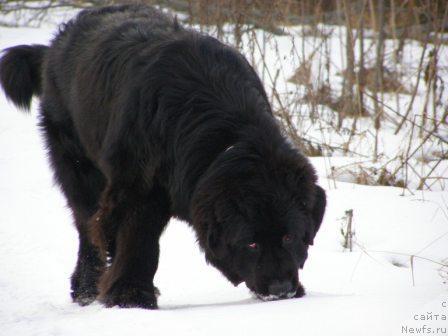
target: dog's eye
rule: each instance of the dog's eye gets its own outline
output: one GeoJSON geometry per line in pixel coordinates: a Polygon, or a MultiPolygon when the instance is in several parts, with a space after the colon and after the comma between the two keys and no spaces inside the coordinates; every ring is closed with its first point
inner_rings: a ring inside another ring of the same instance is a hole
{"type": "Polygon", "coordinates": [[[252,251],[257,251],[259,249],[259,245],[255,242],[254,242],[247,244],[247,248],[252,251]]]}
{"type": "Polygon", "coordinates": [[[285,234],[287,235],[284,235],[282,239],[284,244],[288,244],[292,242],[294,239],[294,235],[290,234],[285,234]]]}

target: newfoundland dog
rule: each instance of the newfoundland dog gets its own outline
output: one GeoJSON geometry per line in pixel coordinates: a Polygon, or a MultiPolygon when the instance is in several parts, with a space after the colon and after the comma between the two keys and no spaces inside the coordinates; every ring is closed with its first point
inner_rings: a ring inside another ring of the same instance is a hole
{"type": "Polygon", "coordinates": [[[316,174],[309,161],[283,135],[274,117],[261,81],[244,57],[234,49],[211,37],[183,27],[174,19],[153,8],[140,5],[121,5],[81,11],[76,18],[63,25],[50,45],[19,45],[5,50],[0,62],[0,82],[7,97],[20,108],[29,110],[33,94],[40,97],[40,125],[44,134],[56,180],[65,195],[79,233],[79,248],[77,264],[71,279],[71,297],[82,306],[98,299],[107,306],[157,308],[157,289],[153,283],[159,256],[159,239],[170,218],[175,216],[189,223],[195,230],[199,244],[207,259],[234,285],[244,282],[255,295],[264,300],[304,296],[304,290],[299,281],[298,270],[304,266],[308,250],[322,221],[326,203],[325,191],[316,184],[316,174]]]}

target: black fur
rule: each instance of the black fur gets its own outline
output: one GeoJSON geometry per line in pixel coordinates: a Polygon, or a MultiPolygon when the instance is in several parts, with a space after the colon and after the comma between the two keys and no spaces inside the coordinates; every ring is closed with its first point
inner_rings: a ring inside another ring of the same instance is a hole
{"type": "Polygon", "coordinates": [[[156,291],[153,282],[158,263],[159,239],[170,217],[177,216],[192,225],[208,261],[216,267],[235,285],[243,281],[257,296],[278,298],[304,295],[297,269],[303,267],[308,249],[321,223],[325,208],[325,193],[316,183],[316,175],[308,160],[284,138],[274,118],[261,82],[249,63],[236,51],[213,38],[182,27],[171,18],[150,7],[130,5],[85,10],[61,29],[49,48],[42,46],[17,46],[6,50],[0,64],[1,83],[6,94],[17,106],[27,108],[32,95],[41,95],[41,125],[45,135],[54,172],[73,212],[80,243],[77,265],[72,277],[72,298],[80,304],[87,304],[98,298],[108,306],[157,308],[156,291]]]}

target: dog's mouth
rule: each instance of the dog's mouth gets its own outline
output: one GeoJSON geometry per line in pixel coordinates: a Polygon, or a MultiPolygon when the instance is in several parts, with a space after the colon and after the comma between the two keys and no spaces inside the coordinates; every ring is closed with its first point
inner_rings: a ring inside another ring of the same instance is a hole
{"type": "Polygon", "coordinates": [[[297,291],[293,291],[285,294],[279,295],[271,295],[273,294],[266,295],[253,292],[252,292],[255,297],[263,301],[273,301],[292,298],[296,296],[297,291]]]}
{"type": "Polygon", "coordinates": [[[305,290],[301,283],[299,281],[296,286],[293,286],[289,291],[285,291],[277,294],[278,293],[269,293],[268,291],[264,292],[259,290],[256,290],[255,287],[249,286],[247,286],[250,291],[254,297],[263,301],[271,301],[303,297],[305,294],[305,290]]]}

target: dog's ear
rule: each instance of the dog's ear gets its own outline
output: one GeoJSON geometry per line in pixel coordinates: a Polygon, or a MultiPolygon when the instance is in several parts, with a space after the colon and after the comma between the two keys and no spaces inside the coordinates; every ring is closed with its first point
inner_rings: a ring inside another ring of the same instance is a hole
{"type": "Polygon", "coordinates": [[[208,250],[206,254],[207,262],[209,262],[215,267],[235,286],[236,286],[244,280],[231,268],[231,263],[228,259],[229,255],[225,245],[221,223],[215,222],[208,228],[207,237],[207,248],[208,250]]]}
{"type": "Polygon", "coordinates": [[[223,249],[224,249],[222,241],[222,234],[221,225],[217,222],[212,222],[214,223],[209,223],[208,227],[207,236],[207,247],[212,256],[219,259],[224,253],[223,249]]]}
{"type": "Polygon", "coordinates": [[[309,244],[313,246],[313,240],[319,229],[322,222],[325,211],[326,205],[326,194],[323,188],[317,185],[316,186],[315,195],[315,199],[313,207],[311,212],[311,216],[313,221],[313,227],[311,231],[310,236],[309,244]]]}

